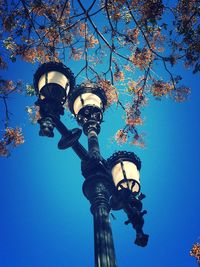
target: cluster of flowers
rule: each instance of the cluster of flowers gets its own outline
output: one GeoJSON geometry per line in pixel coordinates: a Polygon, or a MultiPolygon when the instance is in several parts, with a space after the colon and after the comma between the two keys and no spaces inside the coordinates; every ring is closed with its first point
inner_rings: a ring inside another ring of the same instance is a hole
{"type": "Polygon", "coordinates": [[[0,54],[0,69],[6,69],[7,68],[7,64],[4,60],[2,56],[0,54]]]}
{"type": "MultiPolygon", "coordinates": [[[[47,37],[48,44],[47,46],[39,45],[36,49],[35,47],[31,47],[33,40],[29,40],[29,43],[21,45],[16,43],[17,42],[13,41],[12,37],[8,37],[7,39],[3,41],[5,48],[11,52],[11,56],[10,57],[12,61],[16,61],[16,56],[21,56],[23,60],[30,63],[34,63],[37,61],[42,63],[50,61],[58,61],[58,52],[52,52],[50,48],[54,47],[54,41],[57,40],[52,37],[49,40],[47,37]]],[[[51,36],[51,34],[48,35],[51,36]]]]}
{"type": "Polygon", "coordinates": [[[115,139],[118,144],[123,144],[127,142],[128,138],[128,134],[127,130],[123,129],[119,129],[116,133],[115,135],[115,139]]]}
{"type": "Polygon", "coordinates": [[[70,57],[74,59],[76,61],[80,60],[82,58],[83,52],[80,48],[76,48],[72,47],[71,49],[71,53],[70,57]]]}
{"type": "Polygon", "coordinates": [[[198,8],[198,2],[195,0],[186,1],[184,0],[180,0],[178,3],[177,7],[175,11],[176,11],[177,16],[179,16],[179,23],[183,24],[181,25],[179,25],[179,30],[183,29],[185,27],[191,27],[194,22],[195,24],[196,20],[195,13],[195,9],[198,8]]]}
{"type": "Polygon", "coordinates": [[[60,42],[60,35],[56,28],[52,27],[48,27],[50,28],[45,28],[44,30],[45,36],[48,40],[48,45],[52,46],[53,47],[60,42]]]}
{"type": "Polygon", "coordinates": [[[21,80],[20,82],[20,80],[14,83],[12,80],[5,80],[0,78],[0,95],[5,95],[5,96],[14,91],[18,93],[21,93],[23,90],[23,84],[21,80]]]}
{"type": "Polygon", "coordinates": [[[77,28],[78,32],[77,32],[80,36],[84,38],[85,37],[88,30],[87,27],[86,23],[79,23],[79,27],[77,28]]]}
{"type": "Polygon", "coordinates": [[[9,156],[11,147],[15,147],[20,145],[24,143],[24,136],[23,136],[21,128],[15,127],[17,128],[13,128],[7,127],[5,130],[5,132],[1,141],[0,142],[0,156],[9,156]]]}
{"type": "Polygon", "coordinates": [[[59,19],[60,17],[61,11],[62,13],[62,18],[60,19],[64,20],[68,18],[70,14],[70,1],[67,1],[66,5],[65,3],[65,8],[63,11],[63,4],[61,0],[59,4],[59,1],[50,1],[46,3],[41,1],[32,1],[32,12],[39,16],[51,17],[52,16],[56,18],[54,19],[59,19]]]}
{"type": "Polygon", "coordinates": [[[124,73],[120,68],[121,68],[116,60],[116,59],[113,58],[112,61],[113,62],[115,66],[114,67],[115,71],[114,72],[114,80],[117,81],[124,81],[125,78],[124,73]]]}
{"type": "Polygon", "coordinates": [[[172,94],[172,98],[177,102],[183,102],[187,100],[188,96],[191,92],[190,88],[183,86],[181,86],[179,87],[174,90],[173,90],[172,94]]]}
{"type": "Polygon", "coordinates": [[[89,34],[91,35],[87,35],[86,42],[87,48],[93,48],[99,43],[98,39],[95,38],[93,34],[89,34]]]}
{"type": "Polygon", "coordinates": [[[26,107],[26,111],[28,115],[29,119],[30,120],[32,124],[36,124],[39,119],[41,118],[39,110],[39,106],[33,105],[35,106],[28,106],[26,107]]]}
{"type": "Polygon", "coordinates": [[[173,84],[166,82],[165,82],[161,80],[154,80],[154,81],[151,88],[151,92],[153,96],[157,98],[162,98],[160,97],[165,96],[171,92],[174,88],[173,84]]]}
{"type": "MultiPolygon", "coordinates": [[[[126,127],[123,129],[119,129],[115,135],[114,140],[115,138],[115,140],[119,145],[123,145],[123,144],[127,143],[127,142],[129,138],[129,129],[127,129],[126,127]]],[[[134,128],[134,133],[132,138],[130,142],[130,144],[143,148],[145,147],[145,143],[143,138],[143,134],[141,134],[139,135],[137,131],[134,128]]]]}
{"type": "Polygon", "coordinates": [[[124,72],[123,72],[119,70],[118,70],[114,72],[114,80],[117,81],[124,81],[124,72]]]}
{"type": "Polygon", "coordinates": [[[79,23],[75,26],[75,31],[72,32],[74,36],[80,37],[79,36],[85,39],[86,40],[86,44],[87,48],[94,48],[99,42],[97,38],[94,38],[96,37],[92,34],[89,34],[88,28],[86,23],[81,23],[83,22],[79,23]]]}
{"type": "Polygon", "coordinates": [[[6,49],[11,51],[11,52],[15,51],[17,46],[15,42],[11,36],[9,36],[9,37],[3,40],[3,44],[6,49]]]}
{"type": "Polygon", "coordinates": [[[145,148],[146,144],[145,146],[144,135],[145,134],[138,134],[136,133],[133,137],[132,142],[131,140],[130,144],[137,146],[141,148],[145,148]]]}
{"type": "MultiPolygon", "coordinates": [[[[107,0],[107,5],[106,7],[109,14],[110,19],[114,21],[118,21],[122,16],[122,10],[121,8],[122,6],[125,2],[125,0],[122,0],[118,1],[120,0],[115,1],[109,0],[108,2],[107,0]]],[[[102,8],[105,4],[104,1],[101,1],[102,8]]]]}
{"type": "Polygon", "coordinates": [[[195,257],[198,264],[200,265],[200,243],[195,243],[194,245],[193,243],[192,249],[190,251],[190,256],[191,256],[195,257]]]}
{"type": "Polygon", "coordinates": [[[156,22],[154,21],[161,19],[164,9],[164,4],[163,6],[162,0],[145,0],[140,2],[140,11],[142,16],[141,19],[142,21],[146,21],[148,20],[152,22],[156,22]]]}
{"type": "MultiPolygon", "coordinates": [[[[16,14],[14,13],[12,13],[8,15],[3,18],[3,27],[5,31],[10,31],[16,26],[15,23],[15,16],[16,14]]],[[[1,15],[3,15],[2,13],[1,15]]]]}
{"type": "Polygon", "coordinates": [[[172,83],[161,81],[163,80],[154,80],[151,88],[151,92],[153,96],[157,99],[161,99],[161,97],[169,95],[173,99],[177,102],[184,102],[188,97],[191,91],[188,87],[183,86],[175,87],[172,83]]]}
{"type": "Polygon", "coordinates": [[[139,103],[135,102],[137,101],[135,99],[132,105],[131,104],[127,104],[126,107],[126,124],[130,126],[130,127],[139,126],[137,125],[142,125],[143,123],[143,121],[141,117],[140,118],[141,113],[139,109],[140,107],[139,103]]]}
{"type": "Polygon", "coordinates": [[[35,48],[28,48],[27,50],[23,49],[22,49],[20,54],[17,50],[17,54],[20,55],[21,55],[23,60],[30,63],[35,63],[37,61],[41,63],[49,62],[50,61],[54,61],[58,62],[58,53],[56,52],[52,53],[43,47],[38,47],[37,49],[35,48]]]}
{"type": "Polygon", "coordinates": [[[14,85],[14,84],[12,80],[7,80],[1,79],[0,82],[0,94],[5,94],[10,91],[11,91],[15,88],[14,85]]]}
{"type": "Polygon", "coordinates": [[[35,94],[35,90],[33,86],[34,85],[27,84],[26,87],[26,95],[29,96],[34,96],[35,94]]]}
{"type": "Polygon", "coordinates": [[[152,53],[150,49],[145,48],[139,49],[141,48],[136,48],[135,52],[129,57],[129,58],[135,66],[136,66],[141,70],[142,70],[148,66],[151,61],[152,61],[153,57],[152,53]]]}
{"type": "Polygon", "coordinates": [[[151,47],[154,51],[163,52],[164,50],[164,48],[165,44],[164,46],[165,37],[162,33],[162,28],[158,26],[159,27],[148,26],[148,30],[147,37],[149,41],[149,43],[151,47]]]}
{"type": "Polygon", "coordinates": [[[145,80],[146,82],[147,77],[143,76],[141,76],[137,79],[139,80],[133,81],[135,80],[130,80],[128,83],[128,87],[127,89],[128,93],[133,94],[134,94],[135,97],[140,98],[137,100],[139,100],[141,105],[144,106],[147,104],[147,100],[145,96],[145,91],[148,91],[146,90],[147,84],[146,85],[146,87],[144,87],[144,83],[146,83],[145,80]]]}
{"type": "Polygon", "coordinates": [[[99,84],[99,85],[104,91],[106,95],[107,99],[107,107],[108,107],[113,103],[118,101],[118,97],[117,90],[111,83],[110,81],[101,79],[98,79],[97,83],[99,84]]]}
{"type": "Polygon", "coordinates": [[[126,33],[128,38],[134,43],[136,43],[134,44],[138,43],[139,29],[138,28],[134,28],[132,29],[128,29],[126,33]]]}
{"type": "Polygon", "coordinates": [[[145,134],[139,134],[136,128],[136,127],[141,125],[143,124],[143,120],[141,117],[141,108],[147,103],[147,99],[145,95],[144,86],[145,77],[141,76],[138,80],[139,81],[129,81],[128,84],[128,90],[127,90],[131,95],[133,94],[134,95],[132,103],[128,103],[125,108],[126,115],[125,120],[126,124],[124,128],[117,131],[115,138],[118,144],[123,144],[127,142],[127,141],[131,139],[130,144],[132,144],[143,148],[145,145],[143,135],[145,134]]]}

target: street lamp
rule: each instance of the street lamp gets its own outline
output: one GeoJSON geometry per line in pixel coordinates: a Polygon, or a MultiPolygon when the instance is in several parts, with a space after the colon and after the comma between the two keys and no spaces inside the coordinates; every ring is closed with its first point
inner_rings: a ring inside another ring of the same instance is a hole
{"type": "Polygon", "coordinates": [[[34,86],[36,93],[39,97],[41,99],[48,98],[55,99],[53,100],[60,102],[61,104],[65,104],[66,98],[74,86],[75,84],[75,79],[73,74],[70,69],[65,66],[64,64],[56,62],[49,62],[41,65],[38,69],[34,76],[34,86]]]}
{"type": "Polygon", "coordinates": [[[125,222],[125,224],[131,223],[133,227],[136,231],[136,237],[135,244],[143,247],[147,245],[148,240],[149,236],[143,233],[143,230],[142,230],[144,222],[143,216],[147,213],[146,210],[142,211],[142,204],[141,200],[145,198],[144,194],[140,193],[140,177],[141,161],[134,152],[119,151],[113,154],[107,161],[108,164],[111,170],[113,181],[117,189],[117,194],[113,194],[111,200],[111,204],[112,208],[117,210],[122,208],[126,213],[128,217],[128,221],[125,222]]]}
{"type": "Polygon", "coordinates": [[[81,170],[85,180],[83,184],[83,192],[85,196],[91,203],[91,212],[93,216],[94,228],[95,267],[117,267],[116,262],[114,246],[109,218],[110,210],[116,210],[123,209],[129,218],[126,224],[131,223],[136,231],[136,238],[135,243],[140,246],[146,246],[149,237],[143,233],[142,229],[144,222],[143,215],[147,212],[142,210],[142,205],[141,200],[145,197],[140,191],[140,173],[141,163],[138,157],[134,153],[123,151],[114,154],[107,161],[101,156],[98,140],[98,135],[101,129],[101,124],[103,120],[103,115],[107,102],[106,94],[103,89],[98,84],[89,82],[83,83],[75,87],[74,77],[71,71],[61,63],[50,62],[39,67],[34,77],[34,83],[35,89],[38,99],[36,102],[40,109],[41,118],[38,122],[40,125],[40,135],[50,137],[54,136],[52,135],[54,126],[60,132],[62,137],[58,144],[58,148],[65,149],[71,146],[81,160],[81,170]],[[63,106],[66,100],[70,110],[76,118],[77,122],[82,128],[88,140],[88,151],[83,147],[78,140],[82,131],[77,128],[70,131],[66,127],[60,120],[60,115],[64,115],[64,110],[63,106]]]}
{"type": "Polygon", "coordinates": [[[83,131],[88,138],[88,142],[89,156],[92,157],[97,157],[97,161],[100,157],[101,158],[97,135],[100,133],[100,126],[103,119],[103,113],[105,109],[107,103],[107,99],[103,89],[94,83],[86,82],[88,83],[83,83],[75,88],[69,96],[69,107],[70,111],[74,114],[79,125],[83,127],[83,131]]]}
{"type": "Polygon", "coordinates": [[[121,152],[114,153],[108,160],[109,165],[111,169],[113,179],[114,183],[118,190],[121,190],[125,188],[129,189],[134,195],[138,194],[140,190],[140,176],[141,162],[139,158],[132,152],[120,151],[121,152]]]}
{"type": "Polygon", "coordinates": [[[69,96],[69,106],[70,110],[75,116],[79,125],[83,127],[84,133],[87,135],[90,130],[90,126],[91,127],[96,130],[97,135],[100,131],[100,125],[102,121],[103,117],[103,113],[105,109],[107,103],[107,99],[104,90],[96,84],[94,83],[86,82],[88,83],[83,83],[75,88],[69,96]]]}
{"type": "Polygon", "coordinates": [[[60,123],[60,115],[64,115],[64,108],[63,106],[65,103],[68,95],[73,88],[75,84],[75,79],[73,74],[70,69],[65,66],[64,64],[55,62],[50,62],[43,64],[39,67],[34,76],[34,86],[36,94],[39,97],[35,104],[40,107],[40,114],[41,118],[38,122],[40,125],[40,130],[39,135],[44,136],[53,137],[54,135],[53,131],[55,127],[60,131],[62,135],[61,139],[58,144],[59,149],[64,149],[69,147],[73,145],[78,140],[80,136],[82,131],[80,129],[76,128],[70,131],[60,123]]]}

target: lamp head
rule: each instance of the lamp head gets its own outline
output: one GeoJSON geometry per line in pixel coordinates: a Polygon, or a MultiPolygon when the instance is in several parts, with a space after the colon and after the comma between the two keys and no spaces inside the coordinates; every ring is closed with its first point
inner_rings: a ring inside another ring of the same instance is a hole
{"type": "Polygon", "coordinates": [[[34,76],[34,86],[36,93],[41,100],[46,99],[50,99],[61,104],[62,106],[66,101],[66,99],[70,92],[74,87],[75,83],[75,79],[73,74],[70,69],[65,66],[64,64],[56,62],[49,62],[41,65],[36,72],[34,76]]]}
{"type": "Polygon", "coordinates": [[[79,125],[83,126],[84,133],[87,134],[90,127],[90,126],[96,128],[97,133],[99,133],[100,129],[100,125],[102,121],[103,117],[103,113],[105,109],[105,107],[107,103],[107,99],[104,91],[100,86],[99,88],[98,84],[87,82],[88,83],[83,83],[75,88],[70,94],[69,97],[69,108],[70,110],[75,116],[79,125]]]}
{"type": "MultiPolygon", "coordinates": [[[[60,116],[64,114],[64,108],[63,106],[70,92],[75,86],[75,79],[73,74],[70,69],[65,66],[64,64],[56,62],[49,62],[41,65],[36,72],[34,76],[34,86],[38,99],[35,104],[39,107],[41,118],[38,122],[40,125],[40,130],[39,134],[42,136],[53,137],[54,135],[53,131],[55,126],[58,130],[58,122],[61,126],[61,122],[59,122],[60,116]]],[[[58,145],[59,149],[65,149],[73,145],[79,138],[82,132],[80,129],[74,129],[71,131],[65,129],[65,134],[63,134],[60,141],[58,145]]]]}
{"type": "Polygon", "coordinates": [[[126,190],[128,189],[129,190],[136,195],[140,192],[140,176],[141,162],[134,152],[119,151],[119,152],[114,153],[107,161],[111,169],[112,177],[113,177],[113,181],[118,191],[122,190],[122,189],[126,190]]]}

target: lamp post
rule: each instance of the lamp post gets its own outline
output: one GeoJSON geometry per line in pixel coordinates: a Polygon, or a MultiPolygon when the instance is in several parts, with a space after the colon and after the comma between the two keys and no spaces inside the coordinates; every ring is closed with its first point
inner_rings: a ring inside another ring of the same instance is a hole
{"type": "Polygon", "coordinates": [[[41,117],[38,122],[40,125],[40,136],[54,137],[54,127],[61,133],[61,139],[58,144],[58,149],[65,149],[71,147],[81,160],[81,170],[85,180],[83,184],[83,192],[86,198],[90,201],[94,224],[94,239],[95,261],[95,267],[117,267],[111,227],[109,220],[110,209],[117,210],[123,209],[129,218],[126,224],[131,223],[136,232],[136,238],[135,243],[140,246],[146,246],[148,239],[148,235],[144,234],[142,229],[144,222],[143,215],[147,212],[142,210],[142,200],[145,196],[140,193],[140,173],[141,163],[138,157],[132,152],[121,151],[114,154],[107,161],[101,156],[98,140],[98,134],[100,133],[103,116],[107,101],[103,88],[99,87],[98,84],[87,82],[75,87],[75,81],[72,71],[61,63],[50,62],[41,65],[34,75],[34,86],[38,99],[35,104],[39,106],[41,117]],[[83,147],[78,140],[81,135],[82,131],[77,128],[70,130],[61,122],[60,116],[65,114],[63,106],[67,99],[69,108],[74,115],[78,123],[82,128],[88,140],[88,151],[83,147]]]}

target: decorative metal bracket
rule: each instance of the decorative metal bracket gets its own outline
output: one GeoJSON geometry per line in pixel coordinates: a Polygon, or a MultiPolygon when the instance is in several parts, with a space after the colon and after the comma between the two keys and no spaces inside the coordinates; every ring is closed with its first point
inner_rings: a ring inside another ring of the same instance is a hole
{"type": "Polygon", "coordinates": [[[84,106],[79,112],[77,117],[77,121],[83,128],[83,130],[86,136],[91,131],[95,131],[98,135],[100,132],[100,125],[103,119],[103,113],[101,109],[97,107],[93,106],[84,106]]]}
{"type": "Polygon", "coordinates": [[[143,216],[148,212],[145,210],[141,211],[143,206],[142,201],[145,197],[145,195],[141,193],[138,197],[131,192],[130,190],[126,189],[122,189],[121,191],[123,199],[123,208],[126,213],[128,217],[128,220],[124,222],[126,225],[130,223],[131,223],[133,227],[136,231],[136,235],[135,244],[142,247],[146,246],[148,241],[149,235],[145,234],[144,233],[142,229],[144,224],[144,220],[143,216]]]}

